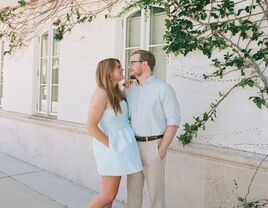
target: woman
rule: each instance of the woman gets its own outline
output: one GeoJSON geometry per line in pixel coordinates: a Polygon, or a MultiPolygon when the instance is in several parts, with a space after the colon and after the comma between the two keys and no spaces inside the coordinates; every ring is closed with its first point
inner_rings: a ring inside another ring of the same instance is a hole
{"type": "Polygon", "coordinates": [[[102,60],[98,63],[96,73],[96,81],[98,86],[95,90],[92,97],[89,109],[87,124],[87,128],[89,132],[94,138],[92,143],[93,151],[97,165],[97,169],[101,177],[102,184],[101,191],[89,204],[88,208],[111,208],[113,200],[114,200],[118,192],[121,176],[141,171],[142,169],[142,165],[136,140],[133,132],[130,126],[128,118],[128,109],[127,104],[119,87],[119,82],[124,79],[122,67],[119,60],[112,58],[102,60]]]}

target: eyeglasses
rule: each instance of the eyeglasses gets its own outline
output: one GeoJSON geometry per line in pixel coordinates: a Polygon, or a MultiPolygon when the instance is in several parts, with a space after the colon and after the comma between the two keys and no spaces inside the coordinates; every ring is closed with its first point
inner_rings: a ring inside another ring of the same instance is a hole
{"type": "Polygon", "coordinates": [[[137,62],[144,62],[140,60],[138,61],[130,61],[130,65],[132,65],[137,62]]]}

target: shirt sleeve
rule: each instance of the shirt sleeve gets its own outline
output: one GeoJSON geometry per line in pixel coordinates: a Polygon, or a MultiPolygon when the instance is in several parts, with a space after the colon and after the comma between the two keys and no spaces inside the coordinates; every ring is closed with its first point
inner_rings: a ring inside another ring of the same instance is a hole
{"type": "Polygon", "coordinates": [[[180,108],[179,103],[177,99],[176,94],[173,88],[169,85],[167,85],[167,86],[163,92],[162,95],[162,105],[163,109],[167,122],[167,126],[170,125],[175,125],[179,126],[180,122],[181,115],[180,112],[180,108]]]}

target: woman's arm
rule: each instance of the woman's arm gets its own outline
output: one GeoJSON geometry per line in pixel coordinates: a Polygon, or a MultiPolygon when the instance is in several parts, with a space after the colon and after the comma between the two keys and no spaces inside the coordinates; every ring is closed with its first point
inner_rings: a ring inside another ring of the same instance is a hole
{"type": "Polygon", "coordinates": [[[105,90],[104,90],[100,88],[96,88],[91,99],[91,101],[89,107],[87,121],[87,129],[90,134],[95,138],[105,145],[105,146],[109,147],[109,142],[108,138],[98,126],[99,121],[100,121],[104,111],[105,111],[108,102],[108,98],[106,93],[105,90]]]}

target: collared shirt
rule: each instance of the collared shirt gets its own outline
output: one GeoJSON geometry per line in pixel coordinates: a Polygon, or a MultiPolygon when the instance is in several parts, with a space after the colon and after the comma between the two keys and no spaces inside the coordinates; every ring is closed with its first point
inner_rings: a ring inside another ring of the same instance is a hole
{"type": "Polygon", "coordinates": [[[129,109],[129,113],[131,125],[136,136],[151,136],[160,135],[164,133],[167,126],[170,125],[179,125],[180,117],[180,108],[176,96],[174,89],[168,84],[152,75],[144,81],[143,85],[139,85],[136,80],[129,88],[125,88],[124,91],[128,103],[129,109]]]}

